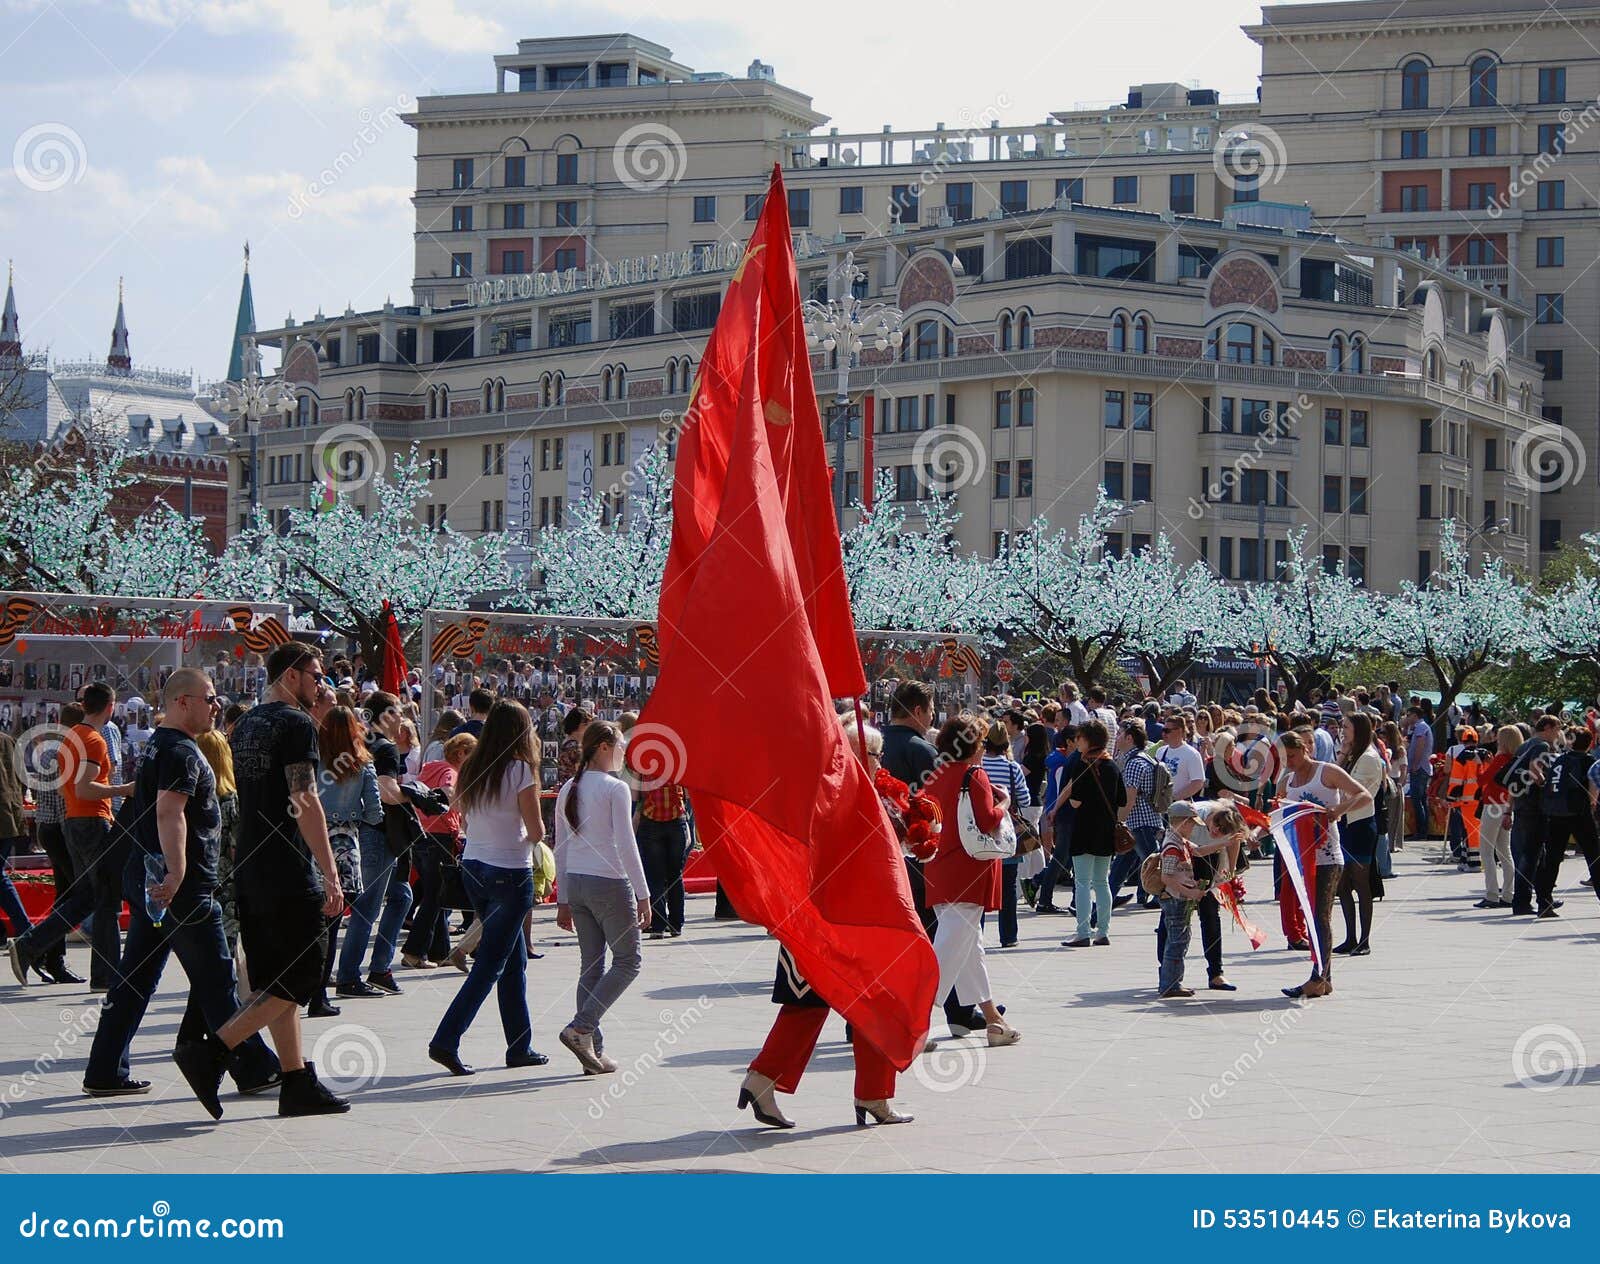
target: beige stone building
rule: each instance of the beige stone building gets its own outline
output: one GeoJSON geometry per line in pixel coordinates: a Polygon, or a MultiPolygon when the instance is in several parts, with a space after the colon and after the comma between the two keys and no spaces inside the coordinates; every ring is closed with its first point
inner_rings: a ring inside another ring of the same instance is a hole
{"type": "MultiPolygon", "coordinates": [[[[1312,179],[1291,156],[1283,182],[1249,174],[1267,136],[1259,107],[1173,84],[1143,85],[1116,109],[1062,113],[1028,128],[985,117],[923,131],[843,135],[759,61],[742,76],[696,74],[649,41],[623,35],[525,41],[496,62],[496,91],[419,101],[415,303],[266,330],[301,389],[297,414],[263,435],[260,499],[270,513],[301,503],[327,449],[359,427],[393,450],[418,444],[438,475],[429,517],[468,531],[552,523],[572,496],[610,487],[684,407],[699,352],[775,162],[783,168],[803,285],[818,298],[839,293],[846,252],[863,273],[855,292],[905,311],[900,353],[867,353],[850,378],[851,408],[832,421],[847,500],[860,494],[862,400],[873,399],[872,462],[913,505],[936,485],[959,495],[962,544],[983,552],[1036,518],[1072,522],[1105,486],[1131,506],[1112,543],[1130,549],[1166,530],[1185,561],[1202,557],[1225,577],[1253,578],[1282,558],[1290,531],[1307,527],[1313,548],[1384,589],[1427,572],[1437,558],[1440,520],[1454,517],[1521,566],[1537,566],[1541,501],[1536,463],[1552,446],[1532,299],[1500,274],[1468,271],[1347,223],[1335,235],[1284,189],[1312,179]]],[[[249,504],[247,469],[234,477],[236,517],[249,504]]],[[[820,352],[813,360],[826,401],[836,379],[820,352]]],[[[1366,162],[1375,161],[1370,124],[1339,123],[1366,136],[1366,162]]],[[[1271,131],[1291,138],[1295,129],[1275,112],[1271,131]]]]}

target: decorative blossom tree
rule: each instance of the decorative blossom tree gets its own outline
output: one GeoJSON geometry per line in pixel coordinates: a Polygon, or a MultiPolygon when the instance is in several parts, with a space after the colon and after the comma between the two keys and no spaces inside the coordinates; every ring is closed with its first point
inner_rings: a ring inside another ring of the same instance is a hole
{"type": "Polygon", "coordinates": [[[426,469],[414,447],[408,455],[394,457],[391,474],[376,473],[371,482],[373,504],[364,515],[352,501],[351,487],[335,484],[330,504],[289,510],[286,530],[276,532],[264,516],[232,539],[217,567],[212,592],[252,600],[287,601],[309,609],[320,623],[357,642],[368,665],[377,673],[384,659],[383,601],[388,600],[402,629],[430,608],[460,608],[473,599],[500,600],[514,579],[507,557],[510,540],[503,532],[467,537],[447,525],[429,529],[417,516],[420,505],[431,496],[426,469]]]}
{"type": "Polygon", "coordinates": [[[1440,523],[1441,564],[1425,586],[1403,581],[1397,594],[1384,603],[1381,643],[1409,660],[1425,664],[1433,674],[1441,695],[1439,711],[1444,713],[1474,676],[1492,664],[1505,662],[1527,645],[1529,637],[1529,592],[1505,567],[1500,558],[1485,555],[1478,573],[1472,574],[1470,551],[1457,536],[1457,524],[1449,518],[1440,523]]]}
{"type": "Polygon", "coordinates": [[[886,469],[877,473],[873,509],[862,511],[856,524],[843,536],[843,563],[856,626],[862,630],[927,631],[976,635],[998,643],[992,568],[983,560],[961,551],[954,539],[954,528],[961,516],[952,498],[937,493],[920,502],[924,521],[918,528],[909,526],[906,503],[893,498],[893,478],[886,469]]]}
{"type": "Polygon", "coordinates": [[[526,596],[540,613],[587,618],[655,619],[671,534],[673,479],[664,445],[657,443],[627,471],[620,483],[565,506],[565,523],[540,529],[531,546],[533,567],[543,572],[543,586],[526,596]],[[621,507],[621,523],[615,521],[617,508],[621,507]]]}
{"type": "Polygon", "coordinates": [[[1290,534],[1286,567],[1278,581],[1251,585],[1240,590],[1238,648],[1258,649],[1269,657],[1294,699],[1307,702],[1311,688],[1326,688],[1336,667],[1352,655],[1379,644],[1379,609],[1369,593],[1346,574],[1342,564],[1331,572],[1317,560],[1308,561],[1305,554],[1305,530],[1290,534]]]}
{"type": "Polygon", "coordinates": [[[1214,647],[1234,647],[1238,638],[1236,595],[1201,561],[1184,568],[1177,565],[1171,540],[1163,531],[1150,547],[1123,560],[1117,592],[1127,617],[1122,647],[1139,658],[1149,679],[1149,693],[1162,698],[1174,681],[1182,677],[1202,651],[1214,647]]]}
{"type": "Polygon", "coordinates": [[[995,562],[998,619],[1007,629],[1031,636],[1041,647],[1065,657],[1076,680],[1085,685],[1096,683],[1107,667],[1115,662],[1130,622],[1118,590],[1124,573],[1123,564],[1105,554],[1104,541],[1108,529],[1119,513],[1120,504],[1108,498],[1102,488],[1093,510],[1081,517],[1075,529],[1051,529],[1047,520],[1039,517],[1027,530],[1007,537],[995,562]]]}
{"type": "Polygon", "coordinates": [[[161,500],[142,508],[126,504],[126,491],[139,480],[128,468],[129,453],[121,446],[80,447],[76,455],[64,451],[45,451],[28,464],[10,469],[10,483],[0,501],[0,561],[8,586],[37,590],[148,597],[193,597],[205,587],[214,564],[199,520],[186,519],[161,500]]]}
{"type": "MultiPolygon", "coordinates": [[[[1538,598],[1528,618],[1523,649],[1531,656],[1541,659],[1552,657],[1568,662],[1585,664],[1595,675],[1600,675],[1600,534],[1589,533],[1581,537],[1582,552],[1572,551],[1571,573],[1555,587],[1538,598]]],[[[1547,583],[1553,568],[1546,566],[1545,577],[1547,583]]]]}

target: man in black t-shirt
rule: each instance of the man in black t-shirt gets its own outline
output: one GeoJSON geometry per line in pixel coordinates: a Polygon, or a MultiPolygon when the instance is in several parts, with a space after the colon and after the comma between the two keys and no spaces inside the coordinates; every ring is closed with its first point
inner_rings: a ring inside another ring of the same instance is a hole
{"type": "Polygon", "coordinates": [[[291,641],[277,647],[267,661],[268,699],[242,716],[230,735],[240,810],[235,872],[242,938],[252,982],[259,989],[214,1033],[174,1050],[174,1059],[197,1097],[214,1119],[223,1115],[217,1092],[231,1052],[264,1027],[270,1032],[283,1069],[279,1116],[338,1113],[350,1107],[317,1081],[313,1066],[303,1060],[299,1011],[321,988],[327,918],[341,912],[344,902],[317,788],[318,752],[316,728],[306,710],[316,703],[323,676],[320,650],[306,643],[291,641]]]}
{"type": "MultiPolygon", "coordinates": [[[[163,690],[165,721],[146,744],[135,782],[133,821],[134,848],[123,882],[130,909],[130,926],[121,971],[111,987],[96,1032],[83,1083],[85,1093],[96,1098],[148,1093],[151,1083],[130,1078],[129,1048],[158,984],[169,953],[175,951],[190,982],[190,1008],[196,1021],[214,1028],[227,1020],[236,1007],[236,980],[215,892],[221,819],[214,773],[193,739],[213,727],[219,700],[208,677],[199,669],[180,669],[172,674],[163,690]],[[161,865],[165,876],[149,890],[148,900],[163,909],[159,926],[150,920],[146,899],[148,857],[161,865]]],[[[242,1093],[260,1092],[280,1082],[278,1062],[257,1035],[237,1049],[231,1068],[242,1093]]]]}

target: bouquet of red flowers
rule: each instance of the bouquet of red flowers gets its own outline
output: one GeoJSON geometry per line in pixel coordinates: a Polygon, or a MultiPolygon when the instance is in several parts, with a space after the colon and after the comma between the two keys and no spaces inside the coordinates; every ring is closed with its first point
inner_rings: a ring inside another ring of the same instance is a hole
{"type": "Polygon", "coordinates": [[[880,767],[875,774],[874,787],[883,802],[903,846],[908,853],[917,859],[926,860],[936,851],[941,825],[940,812],[937,803],[925,794],[911,791],[908,785],[880,767]]]}

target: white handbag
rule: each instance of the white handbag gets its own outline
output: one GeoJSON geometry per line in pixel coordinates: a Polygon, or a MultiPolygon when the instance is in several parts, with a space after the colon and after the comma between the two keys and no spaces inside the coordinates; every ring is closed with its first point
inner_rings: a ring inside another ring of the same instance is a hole
{"type": "Polygon", "coordinates": [[[985,833],[978,827],[970,792],[970,784],[977,767],[971,767],[965,774],[958,802],[958,823],[961,843],[967,854],[977,860],[1007,859],[1015,855],[1017,846],[1016,834],[1009,813],[1002,813],[999,826],[991,833],[985,833]]]}

